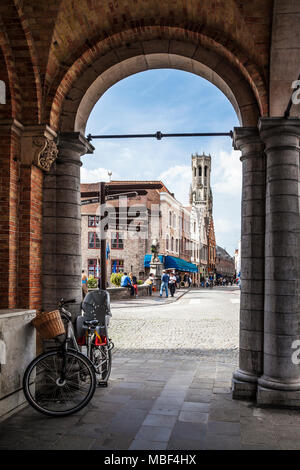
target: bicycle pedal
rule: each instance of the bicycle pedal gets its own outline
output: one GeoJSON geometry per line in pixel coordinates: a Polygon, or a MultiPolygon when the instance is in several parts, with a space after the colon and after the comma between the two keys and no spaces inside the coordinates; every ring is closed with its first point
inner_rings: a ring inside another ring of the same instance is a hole
{"type": "Polygon", "coordinates": [[[99,381],[97,385],[99,387],[104,388],[108,386],[108,383],[106,382],[101,382],[99,381]]]}

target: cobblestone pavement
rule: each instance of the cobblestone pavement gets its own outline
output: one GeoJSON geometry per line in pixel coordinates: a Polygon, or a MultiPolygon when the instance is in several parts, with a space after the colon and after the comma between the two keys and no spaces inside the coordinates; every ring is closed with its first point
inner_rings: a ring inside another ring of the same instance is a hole
{"type": "MultiPolygon", "coordinates": [[[[165,299],[156,299],[155,306],[147,307],[147,300],[143,308],[135,308],[134,300],[129,307],[120,309],[112,305],[112,313],[111,336],[117,347],[119,355],[134,354],[139,356],[142,350],[153,357],[165,357],[166,355],[195,356],[205,358],[217,358],[221,361],[237,361],[238,353],[238,346],[239,324],[238,325],[240,291],[236,288],[216,288],[212,289],[192,289],[174,303],[165,305],[161,308],[157,308],[165,299]]],[[[182,295],[179,290],[176,295],[182,295]]]]}
{"type": "Polygon", "coordinates": [[[119,309],[114,308],[111,335],[116,344],[113,356],[113,367],[108,389],[98,389],[88,406],[75,415],[65,418],[47,418],[28,406],[0,424],[0,449],[49,449],[53,450],[66,449],[145,450],[238,449],[300,449],[300,415],[299,411],[261,409],[249,402],[232,400],[230,390],[232,372],[237,365],[239,291],[229,288],[208,290],[192,290],[172,305],[167,304],[160,307],[119,309]]]}

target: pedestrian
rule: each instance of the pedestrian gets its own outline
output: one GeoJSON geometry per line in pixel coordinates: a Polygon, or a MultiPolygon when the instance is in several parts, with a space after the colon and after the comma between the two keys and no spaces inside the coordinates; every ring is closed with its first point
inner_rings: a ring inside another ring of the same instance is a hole
{"type": "Polygon", "coordinates": [[[188,277],[188,287],[190,288],[192,284],[192,279],[189,275],[188,277]]]}
{"type": "Polygon", "coordinates": [[[160,297],[162,297],[163,291],[164,289],[166,293],[166,297],[168,297],[168,292],[169,276],[164,269],[163,272],[161,279],[160,297]]]}
{"type": "Polygon", "coordinates": [[[88,279],[86,275],[84,270],[82,270],[82,296],[84,300],[85,297],[88,292],[88,288],[87,283],[88,279]]]}
{"type": "Polygon", "coordinates": [[[137,279],[133,274],[134,273],[129,273],[129,275],[131,282],[131,295],[135,296],[134,295],[135,293],[136,299],[138,296],[137,279]]]}
{"type": "Polygon", "coordinates": [[[173,271],[170,275],[169,280],[169,284],[171,296],[174,297],[176,286],[176,280],[177,280],[176,276],[174,272],[173,271]]]}
{"type": "Polygon", "coordinates": [[[180,289],[181,282],[181,278],[179,272],[176,277],[176,285],[177,289],[180,289]]]}
{"type": "Polygon", "coordinates": [[[151,272],[148,278],[145,282],[145,283],[148,287],[149,290],[148,290],[150,297],[152,294],[152,292],[154,280],[154,274],[152,273],[151,272]]]}

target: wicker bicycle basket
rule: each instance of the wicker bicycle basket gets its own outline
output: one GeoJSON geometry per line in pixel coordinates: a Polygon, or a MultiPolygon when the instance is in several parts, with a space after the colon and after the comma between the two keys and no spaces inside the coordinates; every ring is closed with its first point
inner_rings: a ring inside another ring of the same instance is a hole
{"type": "Polygon", "coordinates": [[[44,339],[50,339],[65,333],[65,328],[58,309],[50,312],[45,312],[38,314],[36,318],[32,320],[32,323],[35,327],[40,335],[44,339]]]}

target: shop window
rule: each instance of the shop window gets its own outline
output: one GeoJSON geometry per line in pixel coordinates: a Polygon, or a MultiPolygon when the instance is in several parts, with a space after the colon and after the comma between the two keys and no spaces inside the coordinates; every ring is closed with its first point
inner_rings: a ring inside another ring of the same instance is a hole
{"type": "Polygon", "coordinates": [[[97,259],[88,259],[88,277],[92,276],[96,278],[99,278],[100,276],[100,267],[97,261],[97,259]]]}
{"type": "Polygon", "coordinates": [[[115,260],[111,260],[111,269],[112,273],[124,272],[124,260],[117,259],[115,260]]]}

